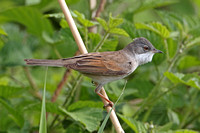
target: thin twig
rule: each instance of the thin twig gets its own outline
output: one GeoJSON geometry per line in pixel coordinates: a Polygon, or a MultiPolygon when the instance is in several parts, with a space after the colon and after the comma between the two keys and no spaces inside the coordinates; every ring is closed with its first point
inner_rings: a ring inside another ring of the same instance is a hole
{"type": "Polygon", "coordinates": [[[39,90],[31,75],[29,70],[28,67],[23,67],[25,74],[28,80],[30,85],[31,85],[32,89],[31,92],[33,95],[34,96],[40,100],[42,100],[42,96],[41,95],[38,91],[39,90]]]}
{"type": "MultiPolygon", "coordinates": [[[[58,0],[58,1],[65,16],[71,30],[77,44],[79,48],[79,49],[83,55],[84,54],[87,53],[87,49],[86,49],[84,44],[78,31],[74,21],[73,20],[73,19],[67,6],[65,2],[65,0],[58,0]]],[[[124,132],[115,113],[114,110],[111,113],[110,118],[117,132],[120,133],[124,132]]],[[[102,87],[101,92],[105,97],[108,97],[104,89],[102,87]]],[[[111,109],[111,107],[108,107],[106,109],[108,113],[111,109]]],[[[108,104],[103,98],[104,105],[107,105],[108,104]]]]}
{"type": "Polygon", "coordinates": [[[56,101],[62,89],[70,74],[71,73],[71,69],[67,69],[64,74],[62,79],[58,85],[55,91],[53,96],[52,97],[51,101],[54,102],[56,101]]]}
{"type": "MultiPolygon", "coordinates": [[[[100,16],[100,15],[104,9],[106,2],[106,0],[101,0],[98,8],[94,16],[92,16],[92,19],[95,20],[95,18],[100,16]]],[[[97,32],[97,26],[91,26],[93,27],[89,27],[89,31],[95,33],[97,32]]],[[[93,1],[94,0],[92,0],[92,1],[93,1]]]]}
{"type": "Polygon", "coordinates": [[[101,13],[104,9],[106,2],[106,0],[101,0],[98,8],[96,12],[96,13],[95,17],[99,17],[101,13]]]}

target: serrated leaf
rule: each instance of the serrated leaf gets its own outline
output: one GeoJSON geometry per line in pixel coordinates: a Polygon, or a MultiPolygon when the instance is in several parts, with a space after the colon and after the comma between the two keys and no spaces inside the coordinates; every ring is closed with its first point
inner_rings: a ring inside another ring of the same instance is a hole
{"type": "Polygon", "coordinates": [[[106,32],[108,30],[108,26],[106,21],[103,19],[99,17],[96,18],[96,19],[104,29],[106,32]]]}
{"type": "Polygon", "coordinates": [[[77,11],[74,11],[73,14],[75,15],[73,15],[83,26],[88,27],[94,26],[96,23],[85,18],[85,16],[77,11]]]}
{"type": "Polygon", "coordinates": [[[90,39],[90,44],[94,47],[99,43],[101,39],[101,35],[97,33],[92,33],[91,31],[89,34],[88,32],[89,41],[90,39]]]}
{"type": "Polygon", "coordinates": [[[135,28],[134,24],[128,21],[125,21],[121,26],[126,32],[127,33],[128,33],[131,38],[135,38],[135,34],[134,30],[135,32],[135,28]]]}
{"type": "Polygon", "coordinates": [[[1,12],[0,17],[0,22],[8,22],[12,21],[17,22],[25,26],[26,26],[27,30],[31,33],[40,37],[40,35],[41,37],[43,32],[52,33],[53,33],[53,29],[51,23],[45,18],[43,16],[37,9],[30,7],[18,7],[14,8],[1,12]]]}
{"type": "Polygon", "coordinates": [[[184,84],[195,88],[200,89],[200,85],[199,82],[200,84],[200,79],[198,75],[194,74],[190,75],[192,74],[187,74],[185,75],[181,73],[174,73],[176,74],[169,72],[165,72],[164,74],[169,80],[175,84],[179,83],[183,83],[184,84]]]}
{"type": "Polygon", "coordinates": [[[16,108],[14,108],[11,104],[10,106],[7,102],[0,98],[0,104],[4,106],[7,110],[9,113],[9,115],[18,126],[23,127],[24,123],[24,119],[21,113],[16,110],[16,108]]]}
{"type": "Polygon", "coordinates": [[[123,23],[123,19],[121,18],[116,18],[112,17],[111,13],[109,16],[109,28],[111,29],[116,27],[123,23]]]}
{"type": "Polygon", "coordinates": [[[11,86],[6,86],[0,85],[0,97],[9,98],[15,97],[19,97],[21,95],[19,94],[23,94],[21,93],[25,91],[24,88],[15,87],[11,86]]]}
{"type": "Polygon", "coordinates": [[[141,23],[136,23],[135,26],[137,29],[144,29],[149,30],[158,34],[163,38],[168,38],[170,34],[170,33],[166,26],[165,26],[158,22],[155,22],[147,24],[141,23]]]}
{"type": "Polygon", "coordinates": [[[106,51],[115,51],[118,44],[118,40],[112,39],[114,40],[106,40],[104,43],[104,44],[100,50],[101,52],[106,51]]]}
{"type": "Polygon", "coordinates": [[[62,108],[60,108],[60,112],[61,111],[65,114],[71,117],[75,120],[81,122],[89,132],[93,132],[94,131],[98,129],[96,128],[98,128],[103,117],[102,113],[102,109],[94,108],[90,108],[86,107],[88,108],[84,108],[71,112],[70,112],[62,108]]]}
{"type": "Polygon", "coordinates": [[[132,129],[135,133],[146,133],[147,131],[145,125],[143,123],[135,121],[135,120],[129,117],[124,116],[120,114],[117,115],[132,129]]]}
{"type": "Polygon", "coordinates": [[[179,61],[178,66],[179,69],[181,70],[189,68],[195,66],[200,66],[200,60],[196,57],[187,55],[187,56],[182,57],[179,61]]]}
{"type": "Polygon", "coordinates": [[[109,33],[112,33],[122,35],[128,37],[129,37],[129,36],[125,30],[118,28],[113,28],[109,30],[109,33]]]}

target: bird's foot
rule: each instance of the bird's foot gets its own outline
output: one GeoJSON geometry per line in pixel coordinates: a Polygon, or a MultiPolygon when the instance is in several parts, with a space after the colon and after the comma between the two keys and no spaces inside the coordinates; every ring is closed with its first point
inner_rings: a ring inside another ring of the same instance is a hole
{"type": "Polygon", "coordinates": [[[114,103],[110,101],[109,103],[103,106],[104,108],[109,107],[111,107],[111,109],[114,105],[114,103]]]}

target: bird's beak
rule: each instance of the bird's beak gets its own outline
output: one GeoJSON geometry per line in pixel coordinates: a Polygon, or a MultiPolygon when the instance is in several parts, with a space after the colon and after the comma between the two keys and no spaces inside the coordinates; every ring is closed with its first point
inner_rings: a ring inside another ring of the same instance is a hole
{"type": "Polygon", "coordinates": [[[152,51],[155,53],[164,53],[160,50],[156,49],[152,51]]]}

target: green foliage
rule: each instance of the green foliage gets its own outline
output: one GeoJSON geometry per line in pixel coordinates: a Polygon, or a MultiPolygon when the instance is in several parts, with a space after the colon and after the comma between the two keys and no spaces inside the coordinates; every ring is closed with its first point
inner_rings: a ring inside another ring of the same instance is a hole
{"type": "Polygon", "coordinates": [[[86,27],[90,27],[95,25],[95,22],[91,21],[87,19],[85,19],[85,16],[77,11],[71,12],[75,15],[73,15],[81,24],[82,25],[86,27]]]}
{"type": "Polygon", "coordinates": [[[11,117],[11,118],[19,127],[23,127],[24,121],[23,114],[22,116],[21,112],[16,111],[14,107],[13,108],[13,104],[12,106],[4,100],[2,99],[0,99],[0,102],[2,106],[6,108],[9,113],[9,117],[11,117]]]}
{"type": "Polygon", "coordinates": [[[164,74],[168,79],[175,84],[179,83],[183,83],[184,84],[195,88],[200,89],[200,83],[199,85],[200,81],[200,76],[199,78],[198,74],[185,74],[187,75],[180,73],[175,73],[165,72],[164,74]]]}
{"type": "Polygon", "coordinates": [[[3,12],[1,12],[0,19],[1,22],[8,22],[12,21],[17,22],[25,26],[26,26],[27,30],[31,33],[38,36],[41,36],[43,32],[52,33],[53,31],[52,26],[48,20],[42,16],[42,14],[36,9],[29,7],[17,7],[15,8],[14,8],[7,10],[3,12]],[[41,30],[38,30],[39,29],[41,30]]]}
{"type": "Polygon", "coordinates": [[[112,14],[110,14],[109,17],[109,21],[107,22],[101,18],[97,18],[95,19],[99,22],[106,32],[115,34],[122,35],[127,37],[129,36],[126,32],[125,30],[118,28],[116,27],[123,23],[123,19],[121,18],[116,18],[112,17],[112,14]]]}
{"type": "Polygon", "coordinates": [[[74,112],[69,112],[66,110],[62,108],[60,109],[64,114],[69,116],[73,118],[76,121],[78,121],[82,123],[88,131],[92,132],[96,130],[99,127],[100,123],[101,119],[102,121],[102,109],[95,108],[91,108],[87,107],[88,108],[82,108],[78,110],[72,111],[74,112]]]}
{"type": "MultiPolygon", "coordinates": [[[[67,3],[78,29],[89,52],[99,52],[120,50],[137,37],[146,37],[157,49],[162,50],[165,54],[155,54],[151,63],[146,64],[139,67],[132,74],[127,77],[128,80],[126,88],[121,96],[121,91],[123,87],[124,80],[113,82],[104,86],[111,101],[116,102],[120,94],[121,100],[115,105],[115,110],[119,117],[120,122],[125,132],[144,133],[197,133],[200,129],[200,113],[199,108],[200,92],[200,55],[199,51],[200,47],[200,5],[198,0],[120,0],[106,1],[105,5],[98,18],[93,18],[97,9],[99,8],[101,1],[97,1],[96,9],[90,9],[90,2],[81,0],[68,0],[67,3]]],[[[103,108],[103,104],[98,96],[94,92],[95,86],[91,85],[91,80],[74,71],[69,72],[62,68],[49,68],[48,73],[48,79],[46,93],[43,92],[44,78],[45,73],[43,67],[25,67],[24,58],[53,59],[71,57],[77,54],[78,48],[68,25],[57,1],[51,0],[22,0],[18,1],[8,0],[1,0],[0,19],[0,110],[0,132],[13,132],[18,133],[38,132],[39,128],[49,132],[69,133],[74,132],[84,133],[93,132],[114,132],[113,124],[109,120],[109,114],[103,108]],[[53,95],[59,96],[53,100],[53,95]],[[40,123],[40,118],[45,121],[40,123]],[[43,102],[40,100],[43,94],[43,102]],[[62,90],[59,92],[60,86],[62,90]]]]}
{"type": "Polygon", "coordinates": [[[146,29],[154,32],[158,34],[163,38],[168,38],[170,34],[169,30],[166,28],[167,27],[158,22],[154,22],[149,24],[140,23],[136,23],[135,25],[137,29],[146,29]]]}

